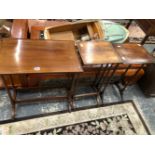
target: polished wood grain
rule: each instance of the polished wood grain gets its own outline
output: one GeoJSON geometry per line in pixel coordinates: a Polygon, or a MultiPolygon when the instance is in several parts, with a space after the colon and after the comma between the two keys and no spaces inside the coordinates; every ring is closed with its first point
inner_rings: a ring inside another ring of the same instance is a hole
{"type": "Polygon", "coordinates": [[[16,38],[21,39],[19,38],[25,39],[29,36],[27,36],[28,32],[28,20],[26,19],[14,19],[13,22],[11,30],[11,38],[16,38]]]}
{"type": "Polygon", "coordinates": [[[120,63],[122,62],[119,56],[115,51],[111,43],[110,42],[100,41],[90,41],[88,42],[80,42],[78,45],[79,52],[84,64],[84,65],[97,64],[116,63],[120,63]]]}
{"type": "Polygon", "coordinates": [[[116,51],[117,51],[121,58],[124,63],[129,64],[140,64],[151,63],[155,63],[155,59],[150,55],[144,47],[139,44],[136,44],[131,43],[127,44],[115,44],[114,47],[116,51]]]}
{"type": "Polygon", "coordinates": [[[150,64],[146,70],[145,74],[140,80],[138,83],[140,87],[144,93],[145,95],[155,97],[155,64],[151,64],[151,66],[150,64]]]}
{"type": "Polygon", "coordinates": [[[1,48],[0,49],[0,74],[15,74],[36,73],[45,73],[74,72],[81,72],[82,70],[78,57],[75,50],[74,42],[70,41],[54,41],[46,40],[48,41],[42,40],[30,40],[4,39],[6,40],[2,40],[1,48]]]}

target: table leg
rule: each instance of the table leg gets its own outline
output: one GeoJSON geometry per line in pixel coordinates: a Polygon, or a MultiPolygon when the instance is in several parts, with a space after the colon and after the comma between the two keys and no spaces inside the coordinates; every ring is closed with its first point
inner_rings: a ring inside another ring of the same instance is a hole
{"type": "Polygon", "coordinates": [[[75,74],[73,74],[71,85],[70,89],[68,93],[69,106],[69,110],[70,112],[73,108],[74,110],[74,95],[76,87],[78,75],[76,72],[75,74]]]}
{"type": "MultiPolygon", "coordinates": [[[[121,96],[121,100],[123,100],[123,96],[124,92],[128,85],[129,85],[130,81],[127,81],[124,85],[122,89],[119,89],[121,96]]],[[[143,69],[145,64],[142,64],[132,77],[134,80],[134,77],[136,77],[140,70],[143,69]]],[[[126,74],[129,69],[130,69],[131,65],[128,66],[130,67],[128,67],[126,72],[125,75],[126,74]]],[[[124,74],[124,78],[125,76],[124,74]]]]}
{"type": "MultiPolygon", "coordinates": [[[[15,98],[12,97],[11,92],[9,88],[5,79],[4,75],[1,75],[1,77],[3,81],[5,87],[10,100],[12,107],[12,119],[16,118],[15,117],[15,111],[16,107],[15,102],[15,98]]],[[[14,95],[15,97],[15,94],[14,95]]]]}
{"type": "Polygon", "coordinates": [[[96,93],[97,91],[96,102],[97,100],[97,105],[98,107],[101,103],[102,105],[102,100],[101,95],[97,88],[93,86],[92,87],[95,91],[96,93]]]}
{"type": "Polygon", "coordinates": [[[115,64],[110,64],[110,68],[109,66],[105,79],[103,76],[103,79],[100,85],[99,89],[100,93],[102,96],[102,101],[103,103],[103,99],[104,93],[107,87],[110,83],[119,65],[120,64],[115,64]],[[114,65],[114,69],[113,66],[113,65],[114,65]]]}
{"type": "Polygon", "coordinates": [[[97,92],[96,101],[97,101],[97,105],[103,104],[102,95],[99,90],[98,88],[100,83],[103,79],[103,78],[105,75],[108,68],[109,64],[103,64],[105,65],[102,64],[100,68],[96,74],[92,87],[94,88],[95,92],[97,92]]]}
{"type": "Polygon", "coordinates": [[[150,35],[146,35],[141,42],[141,45],[144,45],[147,40],[149,36],[150,35]]]}
{"type": "Polygon", "coordinates": [[[98,87],[101,81],[102,80],[103,80],[104,75],[105,75],[108,68],[108,65],[110,64],[105,64],[105,66],[101,65],[99,72],[96,74],[96,77],[94,82],[94,86],[98,87]],[[103,71],[102,72],[102,70],[103,70],[103,71]]]}
{"type": "Polygon", "coordinates": [[[120,93],[121,99],[122,101],[123,99],[123,92],[120,86],[119,85],[120,82],[121,84],[124,79],[128,71],[131,67],[133,65],[129,64],[124,72],[121,76],[119,81],[114,84],[117,86],[117,87],[120,93]]]}
{"type": "Polygon", "coordinates": [[[12,75],[9,75],[11,83],[11,84],[13,91],[13,95],[15,101],[16,99],[17,91],[15,87],[15,86],[12,75]]]}
{"type": "Polygon", "coordinates": [[[99,94],[101,97],[102,105],[103,103],[103,94],[101,90],[106,81],[107,81],[109,73],[110,73],[110,70],[111,64],[107,64],[106,67],[106,69],[105,67],[99,82],[97,86],[99,94]]]}
{"type": "Polygon", "coordinates": [[[95,86],[97,83],[98,79],[100,76],[101,71],[103,67],[103,65],[101,65],[98,69],[94,80],[92,85],[95,86]]]}
{"type": "Polygon", "coordinates": [[[126,26],[127,30],[129,28],[133,20],[131,19],[130,19],[126,26]]]}

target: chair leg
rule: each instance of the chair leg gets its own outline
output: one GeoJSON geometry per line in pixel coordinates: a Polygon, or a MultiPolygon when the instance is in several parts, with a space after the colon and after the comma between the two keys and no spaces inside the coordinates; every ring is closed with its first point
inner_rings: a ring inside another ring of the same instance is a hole
{"type": "Polygon", "coordinates": [[[150,35],[146,35],[141,42],[141,45],[144,45],[147,40],[149,36],[150,35]]]}
{"type": "Polygon", "coordinates": [[[132,23],[132,21],[134,20],[130,19],[126,26],[127,30],[129,28],[132,23]]]}

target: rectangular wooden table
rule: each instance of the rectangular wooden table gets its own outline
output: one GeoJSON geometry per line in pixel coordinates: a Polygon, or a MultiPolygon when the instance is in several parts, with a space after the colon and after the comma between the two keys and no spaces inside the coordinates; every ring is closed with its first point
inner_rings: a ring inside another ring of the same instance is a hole
{"type": "Polygon", "coordinates": [[[103,95],[105,91],[106,88],[111,81],[112,77],[113,79],[114,74],[118,67],[121,62],[122,64],[122,61],[119,56],[115,51],[111,43],[110,42],[102,41],[91,41],[87,42],[80,42],[78,45],[79,53],[81,57],[83,63],[83,67],[86,65],[100,65],[99,69],[92,84],[92,86],[96,91],[92,93],[87,94],[75,95],[75,97],[86,96],[90,96],[94,95],[97,96],[97,102],[98,104],[103,102],[103,95]]]}
{"type": "Polygon", "coordinates": [[[67,96],[57,96],[36,99],[22,100],[17,100],[16,97],[16,89],[13,84],[13,79],[11,75],[36,74],[57,73],[64,73],[62,74],[70,73],[73,75],[78,72],[82,72],[83,70],[82,68],[76,52],[74,42],[72,41],[64,41],[36,40],[32,40],[10,39],[5,39],[0,41],[0,74],[2,78],[12,104],[12,116],[14,119],[15,115],[15,107],[16,103],[28,102],[37,100],[52,99],[67,99],[69,100],[71,96],[73,87],[74,85],[74,80],[72,80],[71,86],[67,96]],[[5,75],[10,75],[10,79],[12,83],[13,89],[14,94],[12,96],[10,89],[9,89],[5,80],[5,75]]]}
{"type": "MultiPolygon", "coordinates": [[[[151,56],[143,46],[139,44],[129,43],[125,43],[127,44],[115,44],[114,47],[116,51],[120,56],[124,64],[127,64],[128,66],[125,71],[123,75],[122,73],[122,77],[121,80],[125,80],[124,79],[129,69],[132,68],[132,64],[138,64],[140,65],[138,69],[135,72],[132,77],[133,80],[138,74],[141,70],[146,68],[148,64],[152,64],[155,63],[155,59],[151,56]]],[[[126,88],[130,83],[130,81],[126,81],[122,89],[121,87],[120,89],[119,85],[117,85],[120,91],[122,99],[123,99],[123,93],[126,88]]]]}

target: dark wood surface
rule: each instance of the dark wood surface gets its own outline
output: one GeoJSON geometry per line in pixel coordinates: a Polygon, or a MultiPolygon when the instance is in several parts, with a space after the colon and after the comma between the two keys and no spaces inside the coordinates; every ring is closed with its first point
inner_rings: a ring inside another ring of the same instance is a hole
{"type": "Polygon", "coordinates": [[[49,73],[70,72],[81,72],[82,70],[77,54],[75,50],[74,42],[72,41],[54,41],[46,40],[48,41],[42,40],[30,40],[4,39],[6,40],[2,40],[1,44],[0,53],[0,74],[15,74],[36,73],[49,73]]]}
{"type": "Polygon", "coordinates": [[[110,42],[100,41],[90,41],[88,42],[81,42],[78,44],[79,52],[83,61],[84,64],[87,65],[94,64],[98,64],[115,63],[120,63],[122,62],[119,56],[115,51],[111,43],[110,42]]]}
{"type": "Polygon", "coordinates": [[[127,44],[117,44],[113,45],[116,51],[117,51],[121,58],[124,63],[129,64],[140,64],[151,63],[155,63],[155,59],[148,53],[144,47],[139,44],[134,44],[131,43],[127,44]]]}
{"type": "Polygon", "coordinates": [[[27,36],[28,32],[28,20],[26,19],[14,19],[13,22],[11,30],[11,38],[16,38],[21,39],[19,38],[25,39],[29,36],[27,36]]]}
{"type": "Polygon", "coordinates": [[[154,96],[155,98],[155,64],[150,64],[152,65],[149,65],[145,72],[145,75],[141,78],[139,82],[138,82],[140,87],[144,93],[145,94],[149,96],[154,96]]]}
{"type": "Polygon", "coordinates": [[[143,30],[146,34],[146,35],[150,35],[154,36],[155,34],[155,20],[153,19],[137,19],[136,21],[138,24],[143,30]]]}

